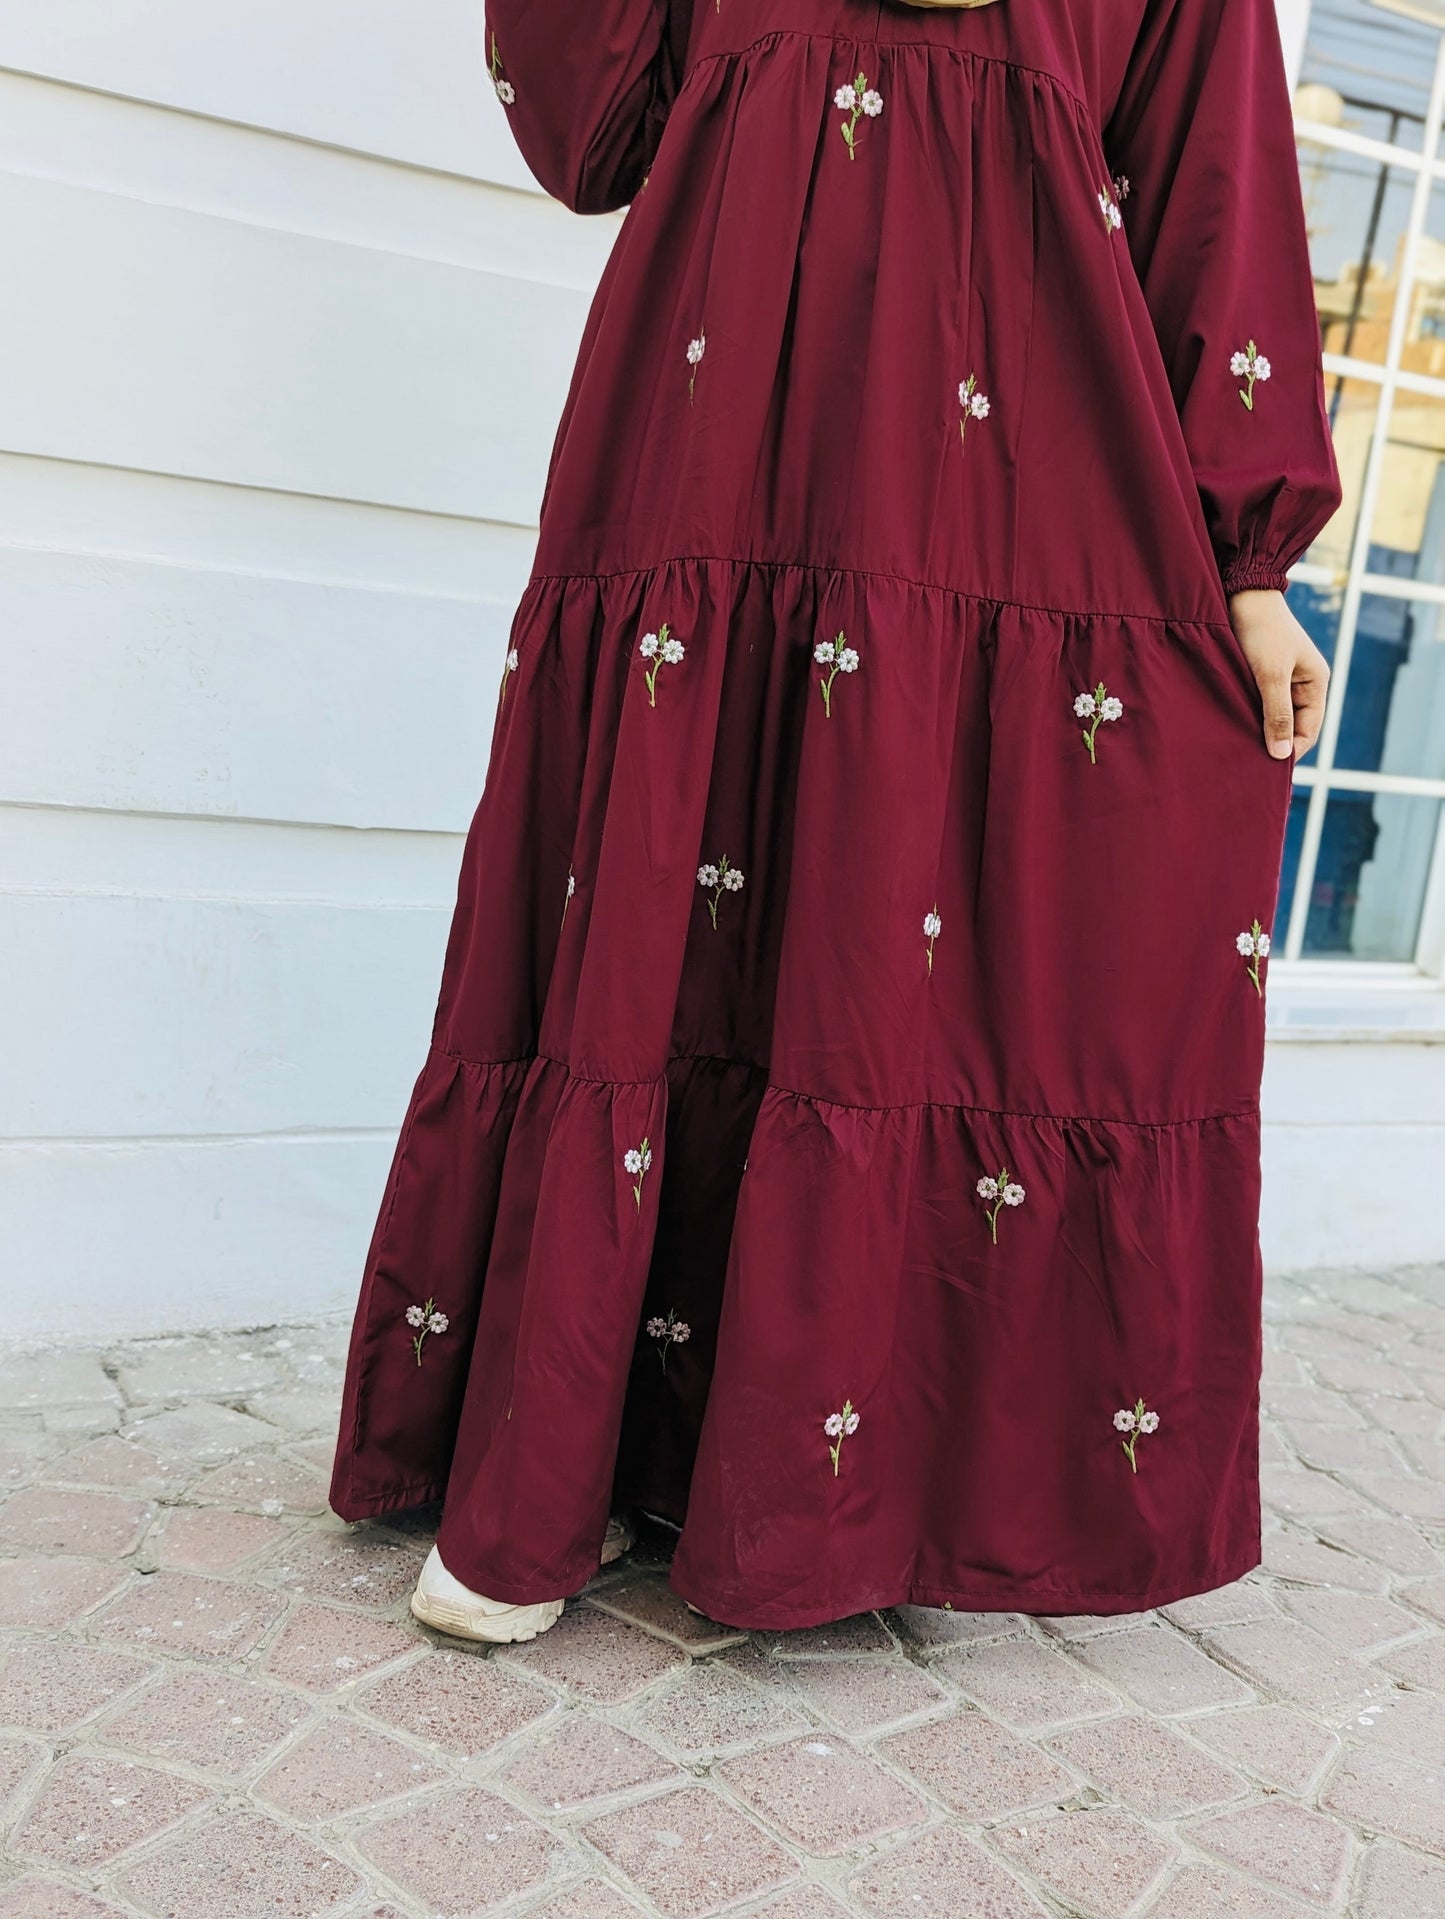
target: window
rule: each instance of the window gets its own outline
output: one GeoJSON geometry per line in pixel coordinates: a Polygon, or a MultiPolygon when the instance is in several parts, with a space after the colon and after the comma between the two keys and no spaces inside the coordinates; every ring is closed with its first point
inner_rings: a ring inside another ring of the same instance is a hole
{"type": "Polygon", "coordinates": [[[1319,747],[1299,764],[1285,852],[1275,950],[1285,959],[1335,959],[1438,972],[1445,939],[1445,176],[1445,0],[1312,0],[1295,99],[1298,150],[1325,364],[1325,387],[1344,490],[1342,507],[1292,574],[1291,604],[1333,665],[1330,697],[1319,747]]]}

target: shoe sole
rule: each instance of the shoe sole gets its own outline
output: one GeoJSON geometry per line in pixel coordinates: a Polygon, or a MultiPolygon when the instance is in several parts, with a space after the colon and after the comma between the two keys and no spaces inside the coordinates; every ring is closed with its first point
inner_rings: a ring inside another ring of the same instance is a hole
{"type": "MultiPolygon", "coordinates": [[[[561,1605],[552,1619],[542,1623],[521,1625],[504,1614],[495,1615],[495,1625],[484,1617],[480,1621],[462,1608],[414,1591],[409,1602],[412,1615],[426,1625],[450,1635],[483,1643],[500,1644],[520,1643],[532,1640],[555,1623],[562,1610],[561,1605]]],[[[531,1613],[533,1608],[520,1609],[531,1613]]]]}

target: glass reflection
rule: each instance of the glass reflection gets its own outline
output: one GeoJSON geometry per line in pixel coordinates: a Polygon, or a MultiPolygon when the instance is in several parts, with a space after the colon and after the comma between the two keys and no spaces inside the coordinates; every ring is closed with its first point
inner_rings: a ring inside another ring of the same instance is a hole
{"type": "Polygon", "coordinates": [[[1306,955],[1343,955],[1363,960],[1408,961],[1414,957],[1424,896],[1439,822],[1440,801],[1412,795],[1336,792],[1327,801],[1319,856],[1311,889],[1304,943],[1306,955]]]}

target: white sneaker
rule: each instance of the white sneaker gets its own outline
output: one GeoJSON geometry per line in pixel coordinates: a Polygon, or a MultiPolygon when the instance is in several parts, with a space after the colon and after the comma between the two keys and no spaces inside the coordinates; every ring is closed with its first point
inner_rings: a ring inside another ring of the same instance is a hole
{"type": "MultiPolygon", "coordinates": [[[[410,1611],[422,1622],[454,1636],[490,1643],[512,1643],[531,1640],[554,1625],[564,1610],[565,1599],[520,1605],[497,1601],[471,1591],[446,1569],[434,1544],[425,1562],[410,1600],[410,1611]]],[[[616,1515],[609,1519],[599,1564],[612,1564],[633,1546],[636,1531],[627,1519],[616,1515]]]]}

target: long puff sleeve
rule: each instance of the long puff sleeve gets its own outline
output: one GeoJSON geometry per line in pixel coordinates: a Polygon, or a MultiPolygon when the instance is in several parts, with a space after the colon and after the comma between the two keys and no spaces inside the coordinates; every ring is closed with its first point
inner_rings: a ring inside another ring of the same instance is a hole
{"type": "Polygon", "coordinates": [[[681,78],[692,0],[595,0],[581,9],[570,0],[488,0],[485,12],[487,54],[492,82],[511,122],[518,147],[540,185],[574,211],[590,214],[614,210],[631,202],[648,171],[681,78]]]}
{"type": "Polygon", "coordinates": [[[1286,587],[1286,574],[1338,506],[1342,494],[1324,402],[1319,336],[1289,99],[1274,0],[1150,0],[1105,132],[1105,148],[1116,175],[1130,250],[1162,351],[1225,591],[1286,587]]]}

